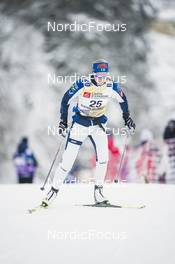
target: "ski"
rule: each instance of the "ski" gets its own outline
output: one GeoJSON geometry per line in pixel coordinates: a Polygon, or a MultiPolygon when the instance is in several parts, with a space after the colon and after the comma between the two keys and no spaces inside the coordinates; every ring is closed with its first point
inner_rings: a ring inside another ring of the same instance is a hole
{"type": "Polygon", "coordinates": [[[119,208],[134,209],[141,209],[146,207],[146,206],[142,204],[134,205],[130,204],[132,205],[126,204],[119,204],[103,203],[96,203],[98,204],[94,203],[96,204],[85,204],[82,206],[90,207],[105,208],[119,208]]]}
{"type": "MultiPolygon", "coordinates": [[[[144,204],[133,205],[131,204],[112,204],[108,202],[109,203],[103,203],[87,204],[86,204],[81,205],[85,207],[89,207],[106,208],[117,208],[134,209],[142,209],[146,207],[144,204]]],[[[30,214],[34,213],[43,209],[48,209],[48,206],[47,208],[41,205],[37,206],[31,209],[28,209],[28,213],[30,214]]]]}
{"type": "Polygon", "coordinates": [[[43,204],[39,205],[31,209],[28,209],[28,213],[31,214],[41,210],[41,209],[45,209],[47,208],[41,205],[43,204]]]}

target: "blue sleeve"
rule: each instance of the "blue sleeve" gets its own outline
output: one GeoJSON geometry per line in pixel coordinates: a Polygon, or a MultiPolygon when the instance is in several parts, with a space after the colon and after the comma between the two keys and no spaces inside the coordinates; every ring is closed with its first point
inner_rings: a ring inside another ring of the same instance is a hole
{"type": "Polygon", "coordinates": [[[124,93],[122,91],[122,99],[125,101],[121,103],[119,103],[121,108],[123,112],[124,113],[128,113],[129,111],[128,102],[126,97],[124,93]]]}
{"type": "Polygon", "coordinates": [[[120,96],[123,100],[123,102],[121,103],[119,103],[122,111],[124,112],[122,113],[127,113],[129,112],[129,108],[128,103],[126,96],[117,82],[113,82],[113,90],[120,95],[120,96]]]}
{"type": "Polygon", "coordinates": [[[79,80],[75,82],[64,95],[62,99],[61,104],[60,112],[61,116],[60,119],[65,122],[67,123],[68,112],[69,104],[70,99],[72,99],[80,89],[84,87],[84,84],[82,80],[79,80]]]}

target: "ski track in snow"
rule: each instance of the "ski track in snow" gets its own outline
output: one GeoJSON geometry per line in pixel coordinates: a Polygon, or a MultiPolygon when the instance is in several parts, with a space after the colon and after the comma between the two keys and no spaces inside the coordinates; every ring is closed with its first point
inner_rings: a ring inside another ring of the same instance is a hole
{"type": "Polygon", "coordinates": [[[63,264],[76,263],[100,263],[102,264],[107,262],[111,264],[116,263],[153,264],[157,263],[162,264],[166,263],[171,264],[175,263],[174,245],[175,243],[175,231],[174,227],[175,217],[175,209],[174,205],[175,195],[175,190],[173,185],[163,185],[121,184],[111,184],[105,185],[104,192],[111,202],[116,203],[118,202],[130,204],[144,203],[147,208],[141,209],[91,208],[79,206],[80,205],[93,202],[93,187],[91,184],[87,185],[79,185],[64,185],[61,190],[57,199],[50,209],[45,209],[30,215],[26,210],[38,204],[44,194],[39,189],[39,185],[1,185],[0,189],[1,205],[0,231],[1,235],[0,258],[0,263],[5,264],[16,264],[59,263],[63,264]]]}

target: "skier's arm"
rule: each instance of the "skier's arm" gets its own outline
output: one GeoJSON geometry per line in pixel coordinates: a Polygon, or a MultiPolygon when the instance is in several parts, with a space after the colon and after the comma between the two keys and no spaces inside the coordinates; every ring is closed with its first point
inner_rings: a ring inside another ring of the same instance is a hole
{"type": "Polygon", "coordinates": [[[129,129],[134,128],[135,130],[135,124],[130,116],[129,108],[128,103],[126,96],[117,82],[113,82],[113,92],[114,96],[118,101],[120,105],[121,109],[123,113],[123,118],[125,122],[125,125],[128,126],[129,129]]]}
{"type": "Polygon", "coordinates": [[[79,80],[75,82],[64,95],[61,102],[60,115],[60,121],[61,123],[66,125],[67,126],[68,113],[68,109],[71,101],[76,97],[77,97],[79,92],[84,85],[82,80],[79,80]]]}
{"type": "Polygon", "coordinates": [[[126,97],[124,93],[121,88],[117,82],[113,82],[113,98],[117,99],[118,103],[119,102],[121,109],[123,113],[128,113],[129,111],[128,102],[126,97]]]}
{"type": "Polygon", "coordinates": [[[120,105],[120,107],[123,113],[129,113],[128,101],[127,100],[126,96],[123,91],[120,92],[122,93],[121,96],[123,100],[124,101],[119,103],[120,105]]]}

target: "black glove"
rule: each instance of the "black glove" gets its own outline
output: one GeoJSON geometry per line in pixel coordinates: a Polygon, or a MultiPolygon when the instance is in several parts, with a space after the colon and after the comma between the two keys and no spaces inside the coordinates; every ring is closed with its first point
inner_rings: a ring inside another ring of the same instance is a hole
{"type": "Polygon", "coordinates": [[[131,117],[130,116],[129,112],[125,112],[127,113],[123,113],[123,118],[125,122],[125,126],[126,126],[130,129],[134,128],[133,129],[135,130],[136,125],[135,124],[131,117]]]}
{"type": "Polygon", "coordinates": [[[67,122],[66,122],[62,120],[59,122],[59,129],[58,130],[60,135],[64,136],[65,138],[67,127],[67,122]]]}

